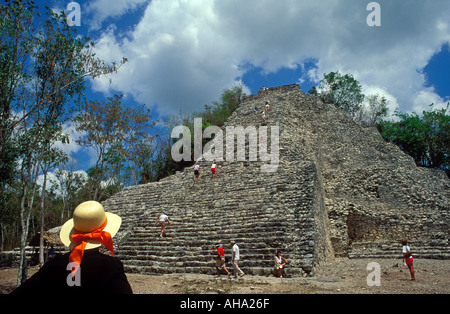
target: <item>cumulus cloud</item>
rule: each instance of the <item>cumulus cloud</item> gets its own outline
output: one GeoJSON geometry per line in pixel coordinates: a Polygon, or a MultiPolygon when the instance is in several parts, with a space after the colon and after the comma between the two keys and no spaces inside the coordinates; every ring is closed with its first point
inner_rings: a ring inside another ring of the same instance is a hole
{"type": "MultiPolygon", "coordinates": [[[[381,27],[369,27],[366,22],[368,1],[339,0],[279,1],[260,0],[256,1],[153,0],[147,5],[135,27],[130,31],[122,32],[119,23],[104,30],[97,42],[97,55],[106,60],[120,60],[124,55],[130,61],[114,76],[111,84],[106,80],[95,80],[93,86],[96,90],[106,92],[113,90],[132,95],[138,102],[157,106],[162,113],[200,109],[205,104],[217,99],[223,89],[238,83],[249,65],[260,68],[267,73],[275,72],[282,68],[295,68],[316,59],[315,68],[307,70],[299,80],[317,81],[325,73],[338,70],[342,73],[352,73],[368,91],[374,88],[383,92],[403,111],[412,111],[432,100],[439,104],[445,103],[431,88],[426,88],[422,70],[443,44],[450,42],[450,30],[448,18],[450,4],[448,0],[423,1],[383,0],[376,1],[381,5],[381,27]]],[[[103,8],[104,0],[91,1],[91,7],[103,8]]],[[[118,12],[105,10],[100,20],[118,12]]],[[[136,0],[129,2],[128,8],[141,1],[136,0]]],[[[127,1],[114,1],[121,4],[127,1]]]]}
{"type": "Polygon", "coordinates": [[[442,108],[446,107],[447,102],[440,97],[440,96],[436,94],[432,88],[429,88],[416,93],[413,102],[411,111],[415,112],[421,115],[423,111],[430,111],[430,106],[432,103],[434,109],[442,108]]]}
{"type": "Polygon", "coordinates": [[[59,149],[65,153],[66,153],[69,158],[76,158],[88,165],[94,165],[97,159],[97,154],[94,148],[91,147],[81,146],[75,142],[84,134],[77,131],[74,125],[70,124],[63,124],[63,133],[67,135],[69,140],[64,142],[58,140],[54,145],[54,147],[59,149]]]}
{"type": "Polygon", "coordinates": [[[76,142],[80,135],[79,134],[73,126],[66,124],[63,127],[63,133],[67,136],[68,136],[69,141],[68,142],[64,142],[58,141],[54,144],[54,147],[59,149],[64,152],[69,156],[72,154],[76,153],[82,148],[76,142]]]}
{"type": "MultiPolygon", "coordinates": [[[[69,174],[70,172],[66,170],[56,169],[52,172],[48,172],[46,180],[46,191],[52,191],[58,196],[62,194],[62,192],[67,193],[67,191],[62,191],[65,189],[64,184],[61,183],[68,180],[69,174]]],[[[78,170],[71,173],[72,177],[78,177],[80,181],[84,183],[88,181],[88,176],[86,172],[82,170],[78,170]]],[[[42,187],[44,183],[44,175],[42,174],[37,177],[37,184],[42,187]]],[[[77,187],[80,188],[82,187],[77,187]]]]}
{"type": "Polygon", "coordinates": [[[213,2],[195,1],[179,1],[153,1],[147,8],[143,18],[130,35],[121,41],[117,38],[115,29],[110,28],[102,35],[97,44],[97,52],[100,57],[109,60],[116,60],[124,56],[129,60],[120,70],[117,76],[113,77],[112,84],[104,80],[96,80],[93,87],[100,91],[110,88],[132,94],[138,101],[149,105],[158,104],[161,111],[169,112],[181,110],[190,111],[217,99],[217,95],[226,87],[232,85],[241,73],[238,68],[233,55],[228,49],[226,41],[221,41],[217,38],[218,34],[214,28],[218,18],[212,10],[213,2]]]}
{"type": "Polygon", "coordinates": [[[388,102],[387,106],[389,110],[388,114],[388,118],[391,119],[396,110],[399,109],[399,104],[397,98],[384,89],[384,88],[376,86],[366,86],[364,87],[363,88],[363,94],[368,95],[377,95],[384,96],[388,102]]]}
{"type": "Polygon", "coordinates": [[[85,7],[86,13],[91,15],[90,24],[90,29],[99,29],[104,21],[109,17],[116,18],[134,10],[141,5],[149,2],[151,0],[97,0],[95,1],[90,1],[85,7]]]}

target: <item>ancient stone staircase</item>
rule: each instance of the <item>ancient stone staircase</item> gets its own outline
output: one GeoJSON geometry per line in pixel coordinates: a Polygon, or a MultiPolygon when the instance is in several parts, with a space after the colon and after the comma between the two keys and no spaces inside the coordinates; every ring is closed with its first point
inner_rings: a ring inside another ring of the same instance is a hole
{"type": "MultiPolygon", "coordinates": [[[[192,167],[158,182],[126,189],[118,195],[104,202],[105,209],[123,216],[123,228],[118,237],[117,255],[124,263],[127,271],[151,273],[214,273],[215,242],[224,245],[226,255],[230,256],[229,240],[235,240],[240,248],[242,269],[248,274],[268,274],[272,272],[276,250],[280,248],[290,261],[289,271],[293,276],[313,271],[315,251],[315,210],[317,190],[316,169],[311,161],[298,161],[284,156],[284,152],[280,150],[280,164],[277,172],[271,173],[261,173],[261,166],[266,162],[258,161],[220,161],[215,180],[211,178],[210,161],[199,161],[201,172],[199,181],[194,183],[192,167]],[[165,239],[159,237],[159,228],[153,225],[162,212],[167,210],[172,224],[167,230],[165,239]]],[[[241,126],[279,126],[281,120],[289,114],[289,110],[282,101],[286,89],[280,89],[259,97],[249,96],[230,118],[226,125],[241,126]],[[255,112],[254,106],[262,107],[268,96],[273,105],[264,124],[259,113],[255,112]]],[[[290,86],[288,92],[300,93],[298,86],[290,86]]],[[[267,145],[271,146],[271,138],[267,138],[267,145]]],[[[248,138],[246,150],[248,158],[248,138]]]]}
{"type": "MultiPolygon", "coordinates": [[[[229,126],[279,127],[279,164],[276,172],[262,173],[261,168],[268,161],[249,161],[248,146],[245,161],[218,161],[219,166],[215,180],[211,179],[210,161],[200,160],[201,173],[199,182],[193,182],[193,166],[158,182],[127,188],[103,203],[106,210],[119,214],[123,219],[122,227],[115,239],[117,256],[124,262],[126,271],[146,273],[194,273],[215,274],[215,243],[221,243],[230,258],[229,240],[236,240],[241,252],[241,269],[248,274],[266,275],[272,273],[275,251],[280,248],[290,262],[288,272],[292,275],[313,274],[316,266],[334,256],[363,257],[401,257],[398,241],[405,236],[419,256],[430,258],[449,258],[449,179],[439,171],[417,168],[410,157],[404,154],[395,146],[384,141],[376,129],[356,123],[346,114],[312,96],[302,93],[297,84],[270,89],[264,94],[245,97],[240,106],[227,121],[223,129],[229,126]],[[153,225],[163,211],[168,211],[171,222],[165,238],[158,237],[160,228],[153,225]],[[255,112],[254,106],[263,107],[266,99],[272,101],[267,122],[263,124],[259,113],[255,112]]],[[[267,137],[267,144],[270,148],[273,137],[267,137]]]]}

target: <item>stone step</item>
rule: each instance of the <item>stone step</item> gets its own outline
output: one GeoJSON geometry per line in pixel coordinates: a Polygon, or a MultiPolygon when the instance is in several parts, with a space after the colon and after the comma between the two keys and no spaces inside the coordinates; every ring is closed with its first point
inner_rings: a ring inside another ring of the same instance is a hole
{"type": "MultiPolygon", "coordinates": [[[[374,258],[379,257],[397,259],[401,259],[402,257],[401,246],[397,246],[384,242],[364,242],[362,243],[353,243],[351,251],[349,251],[349,258],[374,258]]],[[[414,243],[410,245],[413,250],[413,256],[417,258],[450,259],[450,253],[447,249],[447,245],[435,245],[433,246],[428,243],[414,243]]]]}
{"type": "MultiPolygon", "coordinates": [[[[194,266],[193,263],[215,263],[215,258],[213,255],[209,254],[186,256],[172,255],[167,254],[163,255],[146,255],[128,256],[125,254],[121,254],[120,259],[125,263],[132,263],[135,265],[139,264],[142,265],[166,264],[175,263],[180,266],[194,266]]],[[[253,255],[246,255],[241,257],[241,264],[244,266],[248,266],[255,267],[263,265],[274,265],[274,255],[251,254],[253,255]]]]}
{"type": "MultiPolygon", "coordinates": [[[[169,267],[147,266],[143,265],[139,266],[133,265],[125,265],[125,271],[130,273],[155,274],[159,274],[161,275],[169,273],[177,273],[182,274],[187,273],[206,274],[215,275],[217,274],[214,266],[206,265],[199,267],[187,266],[189,267],[169,267]]],[[[244,273],[247,275],[270,276],[273,275],[273,267],[268,266],[266,267],[246,267],[244,273]]],[[[305,274],[301,268],[287,267],[285,271],[288,276],[300,276],[305,274]]],[[[232,267],[227,265],[228,270],[232,273],[232,267]]],[[[223,280],[227,280],[226,276],[222,275],[223,280]]]]}

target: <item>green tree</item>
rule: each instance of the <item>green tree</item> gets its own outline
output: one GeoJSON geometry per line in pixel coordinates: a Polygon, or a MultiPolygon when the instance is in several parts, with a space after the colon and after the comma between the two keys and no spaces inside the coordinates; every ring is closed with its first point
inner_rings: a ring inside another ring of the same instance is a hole
{"type": "Polygon", "coordinates": [[[105,179],[105,174],[107,165],[106,160],[106,155],[110,147],[118,140],[122,137],[122,132],[125,128],[125,122],[123,118],[121,104],[123,96],[115,95],[114,97],[108,98],[108,102],[102,101],[83,101],[79,103],[77,109],[78,113],[73,119],[77,131],[85,134],[76,141],[80,145],[95,148],[97,155],[96,165],[88,170],[90,188],[88,189],[91,193],[90,198],[94,200],[99,200],[102,196],[101,184],[105,179]]]}
{"type": "Polygon", "coordinates": [[[394,115],[400,118],[400,122],[383,121],[380,123],[381,133],[384,138],[400,147],[403,151],[412,156],[418,165],[426,165],[426,145],[424,137],[424,123],[417,113],[408,114],[397,112],[394,115]]]}
{"type": "MultiPolygon", "coordinates": [[[[0,14],[2,18],[0,20],[0,194],[0,207],[6,210],[9,201],[8,196],[12,195],[8,191],[8,187],[13,183],[14,177],[17,172],[19,153],[17,146],[17,142],[13,137],[13,129],[17,126],[18,122],[13,116],[14,104],[19,101],[21,92],[31,80],[31,76],[28,72],[26,68],[27,61],[31,56],[33,49],[33,17],[36,7],[32,1],[14,1],[4,0],[0,5],[0,14]]],[[[3,230],[6,226],[2,221],[3,230]]]]}
{"type": "Polygon", "coordinates": [[[152,140],[150,134],[151,130],[155,123],[151,118],[151,112],[143,105],[134,109],[130,108],[125,108],[122,104],[123,95],[116,95],[113,97],[109,97],[107,102],[103,101],[80,101],[77,109],[78,113],[73,120],[77,131],[84,134],[77,142],[82,145],[94,148],[97,154],[97,158],[96,165],[88,170],[92,192],[91,199],[99,201],[103,196],[102,182],[114,183],[117,184],[121,181],[118,177],[123,163],[128,160],[138,163],[138,159],[134,154],[139,150],[138,145],[152,140]]]}
{"type": "MultiPolygon", "coordinates": [[[[219,101],[215,101],[210,105],[205,105],[203,111],[189,114],[183,113],[169,116],[165,122],[165,127],[168,134],[161,135],[158,139],[156,155],[156,159],[153,164],[156,170],[155,179],[158,180],[184,168],[193,165],[194,161],[194,119],[198,117],[202,119],[203,123],[202,128],[202,132],[209,126],[215,125],[219,127],[223,126],[225,122],[239,106],[241,102],[243,91],[242,86],[238,85],[224,90],[221,95],[219,101]],[[177,141],[169,137],[172,129],[180,125],[188,127],[191,131],[191,161],[184,161],[176,162],[172,159],[171,150],[172,145],[177,141]]],[[[203,146],[210,140],[203,139],[203,146]]]]}
{"type": "Polygon", "coordinates": [[[417,165],[429,167],[440,167],[448,172],[450,164],[450,117],[447,113],[449,105],[445,108],[433,110],[433,103],[428,111],[423,111],[422,117],[415,113],[410,114],[406,113],[396,112],[395,115],[401,120],[397,122],[387,121],[381,121],[378,127],[382,136],[388,141],[397,145],[406,153],[413,157],[417,165]]]}
{"type": "MultiPolygon", "coordinates": [[[[44,263],[44,240],[45,212],[45,199],[47,192],[46,190],[47,186],[47,177],[50,170],[61,163],[67,162],[68,158],[66,153],[59,149],[51,146],[56,142],[54,141],[47,141],[45,144],[49,146],[44,149],[44,155],[40,163],[41,169],[43,176],[43,183],[41,188],[40,203],[40,228],[39,251],[39,264],[41,267],[44,263]]],[[[61,133],[62,138],[66,139],[65,135],[61,133]]],[[[59,138],[54,138],[55,140],[59,138]]]]}
{"type": "MultiPolygon", "coordinates": [[[[423,111],[423,119],[425,126],[425,132],[424,136],[427,147],[427,154],[429,161],[431,167],[440,167],[448,170],[450,166],[450,117],[447,113],[450,104],[449,102],[445,108],[427,111],[423,111]]],[[[433,109],[433,104],[431,104],[429,109],[433,109]]]]}
{"type": "Polygon", "coordinates": [[[81,202],[76,202],[77,193],[82,189],[85,184],[85,177],[82,176],[81,172],[76,171],[76,165],[77,163],[75,159],[69,158],[65,163],[61,163],[58,168],[53,172],[56,178],[52,185],[56,187],[58,195],[59,193],[60,202],[62,205],[59,223],[62,224],[70,217],[70,208],[74,209],[77,203],[80,203],[85,200],[79,201],[81,202]]]}
{"type": "MultiPolygon", "coordinates": [[[[31,215],[37,188],[37,178],[45,157],[53,143],[59,139],[61,124],[65,117],[65,109],[70,100],[81,94],[85,87],[84,78],[95,77],[116,71],[120,65],[113,63],[110,67],[98,59],[92,51],[93,43],[87,38],[77,37],[76,28],[72,28],[67,25],[64,13],[56,14],[48,6],[45,20],[41,21],[37,8],[32,1],[3,0],[0,6],[2,20],[0,24],[1,47],[2,47],[0,59],[1,66],[0,75],[2,79],[0,85],[1,100],[2,107],[0,111],[0,155],[4,156],[7,151],[15,150],[11,157],[2,159],[2,174],[9,178],[16,162],[20,157],[20,212],[21,236],[20,251],[21,257],[18,284],[24,279],[22,273],[26,270],[25,251],[31,215]]],[[[2,199],[7,186],[2,182],[2,199]]]]}
{"type": "Polygon", "coordinates": [[[366,102],[363,103],[354,118],[357,120],[363,121],[373,126],[378,124],[381,120],[387,116],[389,112],[388,105],[388,100],[383,96],[377,95],[370,95],[365,97],[366,102]]]}
{"type": "Polygon", "coordinates": [[[225,90],[221,94],[219,102],[213,102],[212,105],[204,105],[204,111],[194,115],[202,117],[205,127],[212,125],[218,126],[222,126],[223,124],[231,115],[238,107],[241,102],[242,94],[243,89],[241,85],[237,85],[225,90]]]}
{"type": "Polygon", "coordinates": [[[362,88],[358,81],[350,74],[341,75],[338,70],[337,72],[332,72],[325,74],[318,87],[314,87],[308,92],[312,95],[319,96],[324,102],[333,104],[337,107],[349,113],[354,118],[360,108],[365,96],[362,92],[362,88]]]}

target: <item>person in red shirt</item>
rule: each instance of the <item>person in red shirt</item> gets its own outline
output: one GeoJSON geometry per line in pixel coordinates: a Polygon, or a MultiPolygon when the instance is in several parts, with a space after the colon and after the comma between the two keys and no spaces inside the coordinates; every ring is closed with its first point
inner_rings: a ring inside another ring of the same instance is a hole
{"type": "Polygon", "coordinates": [[[226,271],[227,274],[230,278],[230,274],[229,272],[225,266],[225,256],[224,249],[218,244],[216,244],[217,252],[216,266],[217,274],[220,278],[222,269],[226,271]]]}

